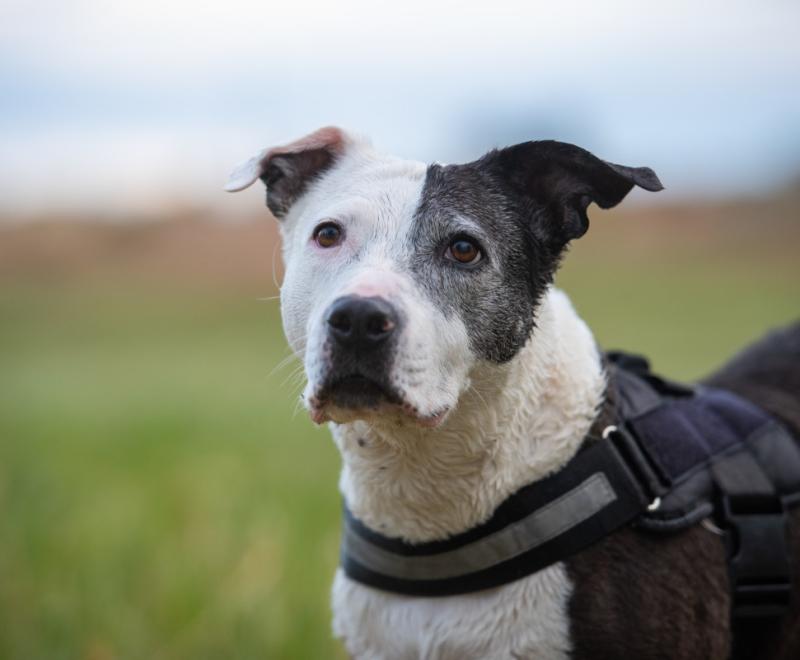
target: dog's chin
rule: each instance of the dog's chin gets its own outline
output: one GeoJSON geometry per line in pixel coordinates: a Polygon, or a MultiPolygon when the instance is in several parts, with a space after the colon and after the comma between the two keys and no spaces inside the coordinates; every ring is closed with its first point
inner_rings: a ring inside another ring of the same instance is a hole
{"type": "Polygon", "coordinates": [[[445,419],[450,411],[449,407],[443,407],[431,413],[426,413],[410,402],[395,388],[360,375],[354,375],[331,381],[306,400],[311,419],[317,424],[332,422],[343,424],[361,420],[373,423],[388,422],[399,424],[412,424],[426,428],[437,428],[445,419]]]}

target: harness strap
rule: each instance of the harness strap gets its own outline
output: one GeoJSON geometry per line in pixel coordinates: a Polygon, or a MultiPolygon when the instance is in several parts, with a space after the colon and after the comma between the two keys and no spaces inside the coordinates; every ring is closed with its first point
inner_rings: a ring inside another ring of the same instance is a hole
{"type": "Polygon", "coordinates": [[[611,437],[593,442],[570,461],[568,468],[522,489],[506,500],[487,523],[445,541],[411,544],[376,534],[353,516],[346,507],[341,560],[345,572],[353,579],[380,589],[417,596],[442,596],[466,593],[508,583],[535,572],[586,547],[633,520],[645,509],[651,499],[629,467],[611,437]]]}
{"type": "MultiPolygon", "coordinates": [[[[719,516],[720,524],[725,531],[724,538],[728,553],[728,564],[731,592],[732,660],[744,660],[759,656],[770,639],[776,638],[781,621],[790,604],[791,594],[791,569],[789,558],[786,510],[790,504],[780,494],[787,487],[786,479],[767,477],[758,459],[758,454],[778,452],[789,446],[780,427],[771,425],[765,429],[758,441],[747,446],[755,451],[740,451],[712,464],[711,470],[720,495],[719,516]]],[[[790,465],[798,458],[790,452],[783,451],[783,463],[790,465]]]]}

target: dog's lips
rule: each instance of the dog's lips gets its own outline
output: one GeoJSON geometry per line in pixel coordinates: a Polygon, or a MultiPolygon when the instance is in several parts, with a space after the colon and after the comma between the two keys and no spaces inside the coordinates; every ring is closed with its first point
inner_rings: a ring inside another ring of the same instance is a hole
{"type": "Polygon", "coordinates": [[[396,404],[401,402],[402,396],[390,385],[359,373],[353,373],[332,379],[323,387],[317,398],[327,401],[339,407],[347,409],[374,408],[384,403],[396,404]]]}
{"type": "Polygon", "coordinates": [[[437,428],[444,420],[450,411],[450,408],[444,408],[433,414],[425,416],[421,416],[415,413],[407,413],[415,419],[419,425],[428,428],[437,428]]]}
{"type": "Polygon", "coordinates": [[[401,414],[410,418],[422,427],[434,428],[440,425],[450,411],[447,406],[430,414],[423,414],[398,391],[394,388],[358,374],[354,374],[328,383],[307,400],[310,416],[313,422],[317,424],[333,421],[342,423],[370,417],[401,414]]]}

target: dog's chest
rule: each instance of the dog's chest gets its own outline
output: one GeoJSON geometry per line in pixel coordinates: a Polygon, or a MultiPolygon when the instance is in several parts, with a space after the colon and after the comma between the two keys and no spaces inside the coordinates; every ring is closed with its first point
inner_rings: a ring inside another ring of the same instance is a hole
{"type": "Polygon", "coordinates": [[[502,587],[472,594],[440,598],[417,598],[379,591],[360,585],[338,571],[333,586],[334,633],[343,641],[347,651],[352,658],[449,660],[475,658],[567,658],[571,648],[567,607],[572,588],[564,566],[559,563],[526,578],[502,587]]]}

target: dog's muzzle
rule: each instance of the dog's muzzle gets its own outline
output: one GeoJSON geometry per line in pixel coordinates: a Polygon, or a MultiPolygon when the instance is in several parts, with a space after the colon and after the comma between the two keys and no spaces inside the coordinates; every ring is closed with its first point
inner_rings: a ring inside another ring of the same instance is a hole
{"type": "Polygon", "coordinates": [[[394,306],[385,299],[377,297],[345,296],[334,301],[326,314],[327,340],[329,363],[324,385],[320,394],[320,398],[345,408],[374,407],[381,402],[399,403],[400,397],[391,384],[390,375],[401,318],[394,306]]]}

